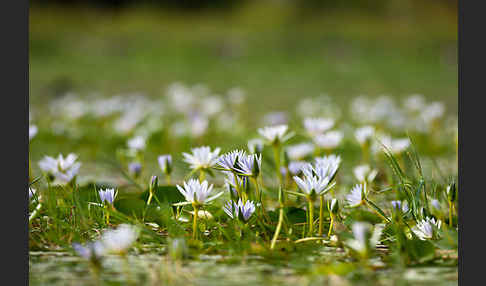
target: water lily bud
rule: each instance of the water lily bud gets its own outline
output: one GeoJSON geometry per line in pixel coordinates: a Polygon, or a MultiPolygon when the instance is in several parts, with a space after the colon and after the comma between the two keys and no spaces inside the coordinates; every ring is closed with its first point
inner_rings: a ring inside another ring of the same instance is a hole
{"type": "Polygon", "coordinates": [[[451,185],[447,186],[446,191],[448,199],[451,202],[455,202],[457,198],[457,190],[455,182],[454,181],[451,185]]]}
{"type": "Polygon", "coordinates": [[[156,177],[155,175],[151,177],[151,181],[149,191],[150,189],[150,193],[151,192],[156,188],[158,184],[158,180],[157,175],[156,177]]]}
{"type": "Polygon", "coordinates": [[[328,200],[328,209],[330,213],[334,215],[338,213],[339,209],[339,205],[338,200],[334,198],[329,202],[328,200]]]}
{"type": "Polygon", "coordinates": [[[171,174],[172,170],[172,159],[171,155],[162,155],[158,157],[158,159],[159,165],[164,174],[169,175],[171,174]]]}

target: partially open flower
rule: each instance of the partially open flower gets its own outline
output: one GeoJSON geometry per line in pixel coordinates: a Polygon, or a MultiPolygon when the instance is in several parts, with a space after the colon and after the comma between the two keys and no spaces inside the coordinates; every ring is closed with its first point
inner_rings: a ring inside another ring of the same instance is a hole
{"type": "Polygon", "coordinates": [[[289,159],[293,161],[300,160],[313,153],[315,148],[313,144],[309,143],[300,143],[302,144],[292,145],[287,147],[286,150],[286,154],[288,155],[289,159]]]}
{"type": "Polygon", "coordinates": [[[417,223],[413,228],[412,226],[412,231],[417,235],[419,239],[424,240],[430,239],[434,239],[438,238],[438,231],[441,227],[442,222],[441,220],[437,220],[437,221],[433,218],[427,217],[427,218],[418,222],[417,223]]]}
{"type": "Polygon", "coordinates": [[[64,185],[72,181],[77,174],[82,163],[76,162],[77,155],[70,153],[65,159],[61,153],[57,159],[49,156],[45,156],[39,163],[39,167],[46,173],[54,178],[54,184],[60,184],[64,185]]]}
{"type": "Polygon", "coordinates": [[[351,193],[346,196],[346,200],[350,207],[357,207],[363,204],[367,193],[366,185],[364,184],[357,184],[352,188],[351,193]]]}
{"type": "Polygon", "coordinates": [[[130,175],[136,178],[138,178],[140,174],[142,169],[142,165],[138,162],[130,162],[128,166],[128,170],[130,175]]]}
{"type": "Polygon", "coordinates": [[[234,214],[236,214],[238,218],[242,219],[245,223],[246,222],[248,221],[255,210],[255,206],[253,202],[248,200],[244,204],[240,198],[236,204],[234,201],[229,201],[224,205],[223,209],[227,215],[231,217],[232,218],[234,218],[234,214]]]}
{"type": "Polygon", "coordinates": [[[374,136],[375,130],[373,126],[364,126],[356,129],[354,134],[356,139],[359,143],[359,144],[363,145],[370,141],[373,136],[374,136]]]}
{"type": "Polygon", "coordinates": [[[193,154],[183,153],[184,161],[189,164],[192,169],[197,170],[201,170],[208,169],[212,167],[216,164],[220,150],[220,148],[215,148],[212,152],[210,147],[206,146],[195,148],[191,150],[193,154]]]}
{"type": "Polygon", "coordinates": [[[221,193],[213,197],[209,197],[210,194],[213,188],[213,185],[208,185],[208,182],[206,180],[201,183],[196,179],[191,179],[188,181],[183,183],[184,188],[178,185],[176,186],[181,193],[185,198],[187,202],[198,205],[202,205],[211,201],[218,197],[221,193]]]}
{"type": "Polygon", "coordinates": [[[172,170],[172,159],[171,155],[162,155],[158,157],[158,162],[161,169],[164,174],[169,175],[171,174],[172,170]]]}
{"type": "Polygon", "coordinates": [[[115,193],[115,189],[111,188],[112,189],[106,189],[104,190],[102,189],[98,191],[101,202],[104,203],[112,205],[116,197],[117,193],[115,193]]]}
{"type": "Polygon", "coordinates": [[[258,129],[258,133],[264,137],[270,144],[276,144],[284,142],[290,138],[290,137],[287,133],[287,137],[286,135],[287,129],[288,131],[288,126],[286,125],[278,125],[274,126],[269,126],[262,128],[258,129]]]}
{"type": "Polygon", "coordinates": [[[262,161],[262,155],[252,154],[251,155],[247,155],[239,157],[238,158],[237,165],[234,169],[234,170],[237,174],[245,176],[254,177],[256,178],[260,174],[262,161]]]}
{"type": "Polygon", "coordinates": [[[127,144],[129,148],[136,151],[140,151],[144,149],[145,149],[146,143],[146,142],[145,138],[141,136],[138,136],[128,140],[127,144]]]}

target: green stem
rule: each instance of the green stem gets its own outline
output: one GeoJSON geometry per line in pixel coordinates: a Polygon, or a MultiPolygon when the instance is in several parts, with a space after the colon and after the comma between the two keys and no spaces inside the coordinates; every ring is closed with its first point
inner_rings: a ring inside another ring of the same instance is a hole
{"type": "Polygon", "coordinates": [[[276,230],[272,239],[270,250],[271,249],[273,250],[277,239],[281,230],[282,225],[283,221],[283,215],[284,213],[283,206],[281,206],[279,212],[279,218],[276,230]]]}
{"type": "Polygon", "coordinates": [[[308,236],[312,236],[313,234],[313,218],[314,206],[313,201],[309,199],[308,201],[309,211],[309,231],[308,236]]]}
{"type": "Polygon", "coordinates": [[[199,181],[202,182],[205,180],[205,172],[201,169],[200,168],[199,181]]]}
{"type": "Polygon", "coordinates": [[[147,202],[147,206],[150,205],[153,195],[153,192],[149,192],[149,196],[147,202]]]}
{"type": "Polygon", "coordinates": [[[171,183],[171,178],[170,174],[166,174],[166,181],[169,186],[171,183]]]}
{"type": "Polygon", "coordinates": [[[198,207],[195,205],[193,205],[194,214],[193,217],[193,239],[197,239],[197,225],[198,211],[198,207]]]}
{"type": "Polygon", "coordinates": [[[280,171],[281,167],[280,153],[280,146],[278,143],[273,145],[274,157],[276,168],[276,172],[279,182],[280,186],[283,186],[283,179],[282,175],[280,171]]]}
{"type": "Polygon", "coordinates": [[[322,236],[323,234],[323,229],[324,211],[324,197],[322,194],[320,197],[320,202],[319,219],[319,236],[322,236]]]}
{"type": "Polygon", "coordinates": [[[330,218],[331,220],[328,233],[328,237],[330,238],[332,232],[334,221],[334,215],[332,214],[330,214],[330,218]]]}

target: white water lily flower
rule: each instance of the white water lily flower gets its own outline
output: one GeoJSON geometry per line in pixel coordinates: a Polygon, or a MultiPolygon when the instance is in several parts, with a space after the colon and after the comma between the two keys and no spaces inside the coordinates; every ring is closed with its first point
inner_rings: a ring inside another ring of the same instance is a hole
{"type": "Polygon", "coordinates": [[[104,190],[102,189],[98,191],[100,199],[102,203],[106,202],[108,204],[112,205],[116,197],[117,193],[115,193],[115,189],[113,188],[109,188],[104,190]]]}
{"type": "Polygon", "coordinates": [[[367,194],[366,184],[356,184],[352,189],[350,193],[351,194],[346,195],[346,200],[350,207],[356,207],[362,205],[367,194]]]}
{"type": "Polygon", "coordinates": [[[102,257],[105,253],[106,249],[101,241],[94,241],[96,242],[89,243],[85,246],[82,245],[78,243],[73,243],[72,246],[76,253],[78,255],[86,260],[97,261],[102,258],[102,257]]]}
{"type": "Polygon", "coordinates": [[[339,168],[341,161],[341,157],[334,154],[330,155],[321,157],[316,157],[315,160],[315,166],[314,170],[317,174],[318,176],[323,177],[329,177],[330,182],[334,177],[335,177],[336,173],[339,168]]]}
{"type": "Polygon", "coordinates": [[[260,174],[262,161],[262,155],[253,154],[249,154],[251,155],[239,156],[237,162],[237,166],[233,168],[235,172],[241,175],[253,177],[257,177],[260,174]]]}
{"type": "Polygon", "coordinates": [[[305,194],[310,195],[320,195],[328,186],[330,182],[330,178],[327,176],[322,177],[318,175],[315,171],[313,165],[308,163],[302,167],[302,171],[305,177],[302,179],[297,176],[292,177],[301,191],[302,190],[305,194]]]}
{"type": "Polygon", "coordinates": [[[211,201],[218,197],[222,192],[212,197],[209,197],[214,185],[209,185],[206,180],[201,183],[196,179],[190,179],[187,183],[183,181],[183,187],[177,185],[176,187],[185,198],[187,202],[198,205],[202,205],[211,201]]]}
{"type": "Polygon", "coordinates": [[[257,139],[253,139],[249,140],[247,145],[250,153],[261,153],[263,152],[264,142],[262,139],[256,138],[257,139]]]}
{"type": "Polygon", "coordinates": [[[220,150],[220,148],[215,148],[212,152],[210,147],[206,146],[191,149],[192,153],[193,154],[183,153],[185,163],[188,163],[193,170],[208,169],[212,167],[216,164],[220,150]]]}
{"type": "Polygon", "coordinates": [[[261,135],[268,141],[272,144],[284,142],[289,138],[289,136],[285,136],[288,129],[288,125],[278,125],[274,126],[267,126],[263,128],[258,129],[258,133],[261,135]]]}
{"type": "Polygon", "coordinates": [[[164,174],[170,174],[172,171],[172,159],[171,155],[160,155],[158,158],[158,160],[159,166],[164,174]]]}
{"type": "Polygon", "coordinates": [[[243,150],[234,150],[232,151],[224,154],[219,157],[217,163],[218,167],[222,169],[222,170],[231,171],[235,168],[238,159],[242,157],[246,157],[246,152],[243,150]]]}
{"type": "Polygon", "coordinates": [[[372,170],[369,165],[365,164],[361,165],[357,165],[353,170],[353,173],[356,178],[359,182],[367,182],[369,183],[373,181],[378,173],[379,172],[375,169],[372,170]]]}
{"type": "Polygon", "coordinates": [[[339,131],[329,131],[323,134],[320,134],[314,137],[314,143],[321,148],[328,149],[333,149],[337,147],[340,143],[343,138],[343,133],[339,131]]]}
{"type": "Polygon", "coordinates": [[[38,131],[38,129],[36,125],[29,125],[29,141],[33,138],[34,138],[38,131]]]}
{"type": "Polygon", "coordinates": [[[437,220],[437,221],[433,218],[427,217],[426,219],[419,221],[413,228],[412,226],[412,230],[418,237],[418,238],[422,240],[433,239],[437,238],[438,234],[438,231],[441,227],[442,222],[441,220],[437,220]]]}
{"type": "Polygon", "coordinates": [[[82,163],[76,162],[78,156],[70,152],[65,159],[62,154],[59,154],[58,158],[56,159],[52,157],[46,156],[39,162],[39,166],[41,169],[43,171],[54,177],[54,184],[66,184],[70,182],[77,174],[82,163]]]}
{"type": "Polygon", "coordinates": [[[146,143],[146,141],[144,137],[140,136],[137,136],[133,138],[129,140],[128,140],[127,144],[129,148],[134,150],[139,151],[145,149],[146,143]]]}
{"type": "Polygon", "coordinates": [[[106,230],[101,237],[101,241],[103,245],[108,253],[122,254],[126,253],[133,243],[137,240],[139,232],[137,228],[131,225],[125,224],[121,224],[115,229],[106,230]]]}
{"type": "Polygon", "coordinates": [[[363,145],[370,140],[374,136],[375,132],[375,130],[373,126],[362,126],[364,127],[357,128],[354,133],[354,135],[359,144],[363,145]]]}
{"type": "Polygon", "coordinates": [[[233,219],[235,214],[236,214],[236,216],[241,218],[246,222],[248,221],[255,210],[255,206],[254,202],[248,200],[244,204],[240,198],[237,203],[236,203],[232,201],[228,201],[223,207],[224,212],[231,218],[233,219]]]}
{"type": "Polygon", "coordinates": [[[309,143],[300,143],[302,144],[291,145],[286,148],[286,152],[290,160],[299,160],[313,153],[315,148],[313,144],[309,143]]]}
{"type": "Polygon", "coordinates": [[[335,123],[334,119],[328,118],[305,118],[303,123],[306,130],[308,134],[312,137],[323,133],[327,131],[333,127],[335,123]]]}

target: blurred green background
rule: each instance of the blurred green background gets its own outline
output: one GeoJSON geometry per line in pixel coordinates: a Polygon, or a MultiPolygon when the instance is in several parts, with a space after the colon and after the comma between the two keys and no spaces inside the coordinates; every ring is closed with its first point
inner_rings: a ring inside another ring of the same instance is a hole
{"type": "Polygon", "coordinates": [[[440,100],[446,102],[449,112],[457,112],[457,1],[444,0],[426,1],[405,0],[377,1],[249,1],[168,1],[31,1],[30,14],[30,109],[40,106],[50,98],[72,91],[83,93],[96,92],[107,95],[123,92],[141,91],[150,96],[163,96],[168,85],[176,81],[188,84],[204,83],[214,91],[222,93],[232,87],[239,86],[246,90],[252,111],[259,114],[272,110],[291,110],[300,97],[312,97],[326,92],[340,102],[361,94],[372,96],[386,94],[400,97],[414,93],[421,93],[431,100],[440,100]]]}

